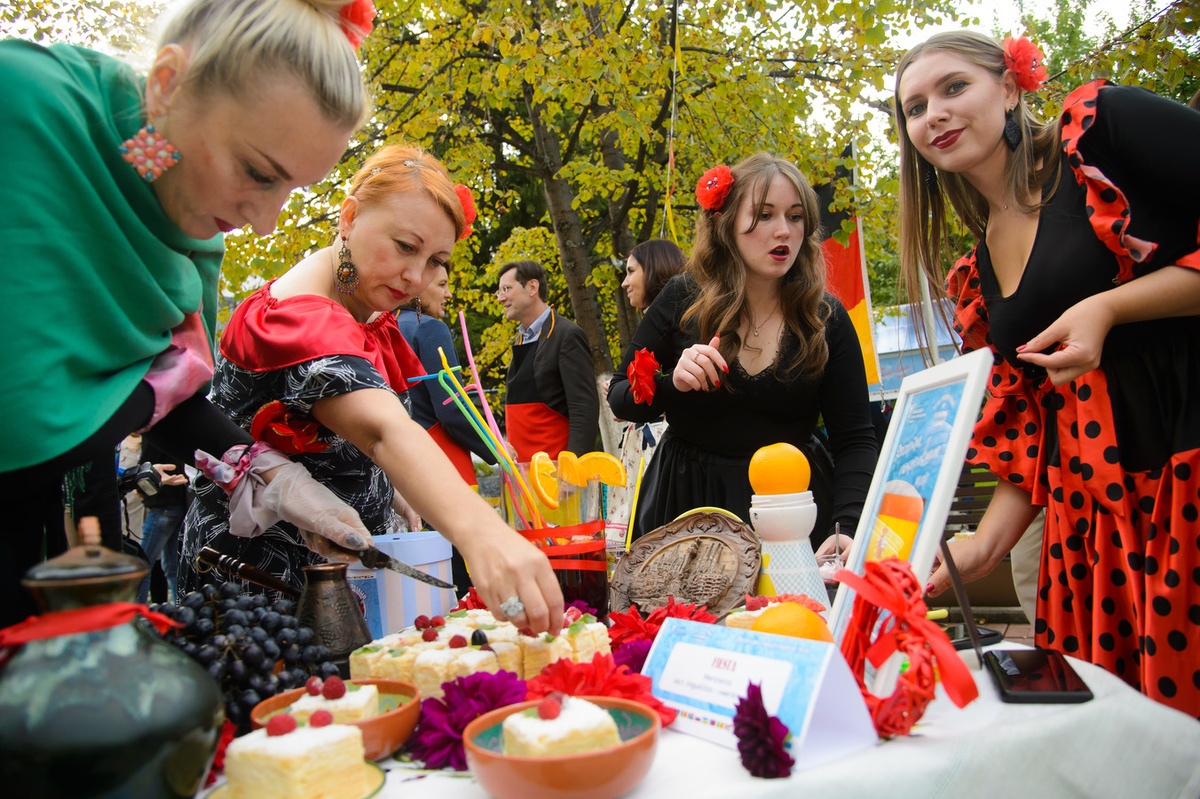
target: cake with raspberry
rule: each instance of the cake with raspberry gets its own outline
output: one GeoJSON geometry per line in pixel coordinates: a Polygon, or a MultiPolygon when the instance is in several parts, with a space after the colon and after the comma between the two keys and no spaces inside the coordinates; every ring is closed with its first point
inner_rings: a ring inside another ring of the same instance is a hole
{"type": "Polygon", "coordinates": [[[292,720],[290,731],[284,734],[271,734],[270,725],[233,740],[227,748],[224,767],[229,789],[229,799],[295,799],[299,797],[319,797],[323,799],[359,799],[371,790],[370,772],[364,765],[365,752],[361,732],[357,727],[333,724],[297,727],[292,720]]]}
{"type": "Polygon", "coordinates": [[[573,754],[612,747],[622,742],[615,722],[607,709],[580,698],[554,694],[542,700],[538,706],[507,716],[502,725],[505,754],[518,757],[540,757],[573,754]]]}
{"type": "Polygon", "coordinates": [[[306,722],[313,713],[319,710],[328,710],[334,723],[343,724],[367,719],[379,715],[379,694],[376,685],[345,684],[337,675],[322,681],[316,677],[311,678],[306,685],[307,692],[288,707],[288,711],[300,723],[306,722]]]}

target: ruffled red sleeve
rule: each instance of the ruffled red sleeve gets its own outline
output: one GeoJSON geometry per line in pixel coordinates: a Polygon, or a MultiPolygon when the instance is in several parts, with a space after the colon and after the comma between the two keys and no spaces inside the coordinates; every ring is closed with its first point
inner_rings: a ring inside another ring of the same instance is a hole
{"type": "Polygon", "coordinates": [[[370,323],[358,323],[343,306],[327,298],[304,294],[279,301],[270,294],[269,283],[242,302],[232,315],[222,334],[219,351],[231,362],[249,371],[262,372],[280,369],[318,358],[335,355],[356,356],[368,360],[396,392],[404,391],[408,388],[407,378],[425,375],[419,360],[399,331],[392,314],[382,314],[370,323]]]}
{"type": "MultiPolygon", "coordinates": [[[[1041,487],[1035,479],[1044,469],[1044,454],[1041,447],[1044,413],[1037,393],[1020,370],[1014,368],[994,351],[994,362],[988,385],[989,396],[976,423],[966,459],[968,463],[984,468],[1001,478],[1034,494],[1034,502],[1038,503],[1041,487]]],[[[956,263],[947,280],[947,291],[955,303],[953,327],[962,338],[964,353],[990,346],[987,309],[981,290],[974,249],[956,263]]]]}

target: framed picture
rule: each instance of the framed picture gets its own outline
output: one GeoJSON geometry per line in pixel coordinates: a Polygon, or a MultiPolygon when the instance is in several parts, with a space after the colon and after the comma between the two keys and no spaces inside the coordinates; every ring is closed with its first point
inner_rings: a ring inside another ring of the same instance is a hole
{"type": "MultiPolygon", "coordinates": [[[[931,573],[977,416],[994,359],[990,350],[975,351],[904,378],[845,567],[863,575],[866,562],[892,556],[909,561],[918,580],[925,581],[931,573]]],[[[846,584],[840,585],[830,613],[830,628],[839,644],[849,623],[855,592],[846,584]]],[[[879,678],[887,680],[886,668],[880,670],[879,678]]]]}

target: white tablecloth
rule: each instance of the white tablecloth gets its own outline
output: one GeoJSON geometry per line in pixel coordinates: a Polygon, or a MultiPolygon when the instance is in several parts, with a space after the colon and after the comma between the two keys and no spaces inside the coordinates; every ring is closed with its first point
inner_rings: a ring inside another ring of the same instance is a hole
{"type": "MultiPolygon", "coordinates": [[[[1073,659],[1072,663],[1096,696],[1092,701],[1075,705],[1017,705],[1000,703],[990,677],[983,670],[974,672],[981,697],[960,711],[941,691],[912,736],[896,738],[838,761],[777,780],[753,779],[741,766],[736,752],[669,729],[663,729],[654,765],[642,784],[629,796],[635,799],[753,799],[757,797],[801,797],[918,799],[994,797],[1005,799],[1034,799],[1040,797],[1141,797],[1195,799],[1200,796],[1200,722],[1150,700],[1098,667],[1073,659]]],[[[399,768],[390,771],[382,796],[409,799],[483,799],[488,795],[470,776],[440,772],[414,779],[414,773],[399,768]]]]}

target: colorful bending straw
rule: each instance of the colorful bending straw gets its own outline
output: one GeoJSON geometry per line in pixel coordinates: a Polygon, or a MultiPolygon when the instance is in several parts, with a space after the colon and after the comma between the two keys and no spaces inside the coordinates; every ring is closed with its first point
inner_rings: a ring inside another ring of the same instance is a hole
{"type": "Polygon", "coordinates": [[[631,546],[638,499],[645,463],[645,456],[643,455],[640,459],[634,490],[634,496],[631,505],[630,515],[625,543],[625,551],[628,552],[631,546]]]}

